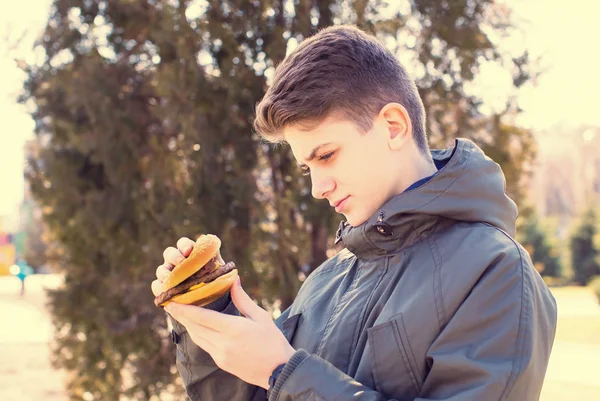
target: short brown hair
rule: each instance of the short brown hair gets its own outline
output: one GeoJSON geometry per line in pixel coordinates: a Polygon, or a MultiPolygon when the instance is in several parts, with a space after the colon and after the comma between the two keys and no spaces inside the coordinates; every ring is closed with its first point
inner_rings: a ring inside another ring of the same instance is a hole
{"type": "Polygon", "coordinates": [[[282,142],[282,129],[289,124],[315,124],[335,112],[355,123],[361,131],[366,132],[371,129],[374,118],[387,103],[396,102],[404,105],[411,119],[414,139],[421,152],[427,154],[429,149],[425,129],[425,111],[416,86],[395,56],[373,37],[353,26],[341,25],[327,28],[302,42],[276,69],[272,85],[257,106],[254,128],[263,138],[273,142],[282,142]]]}

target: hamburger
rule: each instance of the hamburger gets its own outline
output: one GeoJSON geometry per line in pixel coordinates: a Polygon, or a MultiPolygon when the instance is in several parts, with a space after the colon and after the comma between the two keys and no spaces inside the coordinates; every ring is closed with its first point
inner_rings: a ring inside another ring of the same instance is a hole
{"type": "Polygon", "coordinates": [[[225,263],[220,254],[221,241],[217,236],[209,234],[200,236],[196,241],[192,251],[187,258],[173,268],[169,275],[163,280],[161,292],[154,300],[156,307],[163,307],[172,302],[203,306],[223,296],[232,286],[239,274],[233,262],[225,263]]]}

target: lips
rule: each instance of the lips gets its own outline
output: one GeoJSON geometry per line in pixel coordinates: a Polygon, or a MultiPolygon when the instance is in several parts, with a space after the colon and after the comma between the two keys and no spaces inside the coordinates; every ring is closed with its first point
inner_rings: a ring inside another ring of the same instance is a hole
{"type": "Polygon", "coordinates": [[[340,213],[343,209],[344,205],[349,197],[349,196],[346,197],[330,205],[335,208],[336,212],[340,213]]]}

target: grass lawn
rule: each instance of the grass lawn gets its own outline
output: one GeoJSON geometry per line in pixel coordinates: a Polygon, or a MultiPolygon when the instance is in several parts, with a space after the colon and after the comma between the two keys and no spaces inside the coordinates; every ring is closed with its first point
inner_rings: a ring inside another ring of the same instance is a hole
{"type": "Polygon", "coordinates": [[[600,316],[595,317],[577,316],[567,317],[559,318],[557,329],[556,340],[565,341],[600,345],[600,316]]]}
{"type": "Polygon", "coordinates": [[[564,401],[568,400],[589,401],[600,401],[600,377],[597,365],[600,354],[600,306],[596,297],[588,287],[562,287],[551,289],[558,303],[558,323],[555,341],[540,401],[564,401]]]}

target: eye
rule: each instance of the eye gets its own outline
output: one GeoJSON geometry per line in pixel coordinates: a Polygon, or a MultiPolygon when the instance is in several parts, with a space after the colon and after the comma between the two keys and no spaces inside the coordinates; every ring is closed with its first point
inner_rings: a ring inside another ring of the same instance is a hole
{"type": "MultiPolygon", "coordinates": [[[[322,155],[317,159],[320,161],[326,161],[330,159],[335,153],[335,151],[333,151],[322,155]]],[[[302,168],[302,175],[305,176],[309,176],[311,173],[310,168],[307,166],[306,166],[302,168]]]]}
{"type": "Polygon", "coordinates": [[[327,160],[331,158],[334,154],[336,152],[330,152],[328,153],[323,155],[319,157],[319,160],[327,160]]]}

